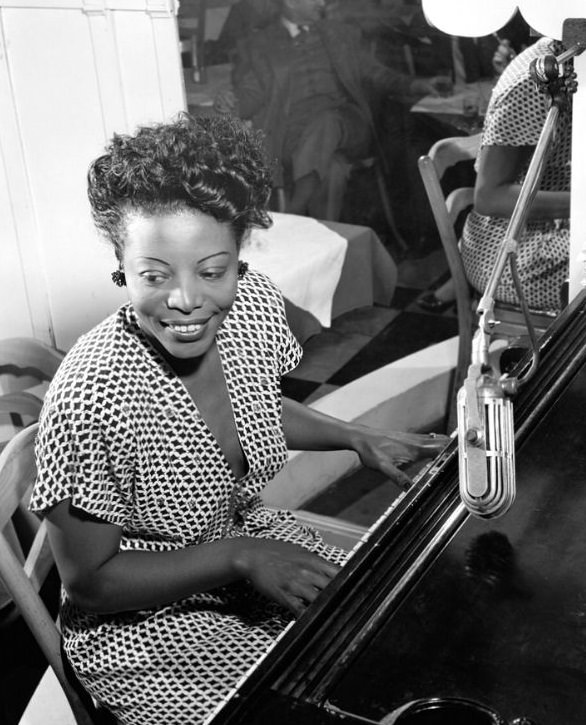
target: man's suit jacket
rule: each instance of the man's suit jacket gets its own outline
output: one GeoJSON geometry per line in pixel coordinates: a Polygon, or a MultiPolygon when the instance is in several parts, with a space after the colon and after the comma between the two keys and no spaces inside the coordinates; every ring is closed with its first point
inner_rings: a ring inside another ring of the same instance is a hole
{"type": "MultiPolygon", "coordinates": [[[[257,32],[241,47],[240,60],[233,77],[238,103],[238,112],[241,117],[252,120],[255,127],[262,130],[266,134],[268,152],[273,159],[280,161],[285,137],[288,106],[293,41],[285,27],[279,21],[257,32]]],[[[408,95],[412,79],[385,66],[374,59],[362,42],[359,29],[333,20],[324,20],[315,24],[314,29],[320,36],[331,60],[333,69],[348,96],[348,100],[358,107],[376,139],[376,132],[371,106],[371,90],[401,97],[408,95]]],[[[277,163],[275,171],[275,181],[280,184],[281,164],[277,163]]]]}

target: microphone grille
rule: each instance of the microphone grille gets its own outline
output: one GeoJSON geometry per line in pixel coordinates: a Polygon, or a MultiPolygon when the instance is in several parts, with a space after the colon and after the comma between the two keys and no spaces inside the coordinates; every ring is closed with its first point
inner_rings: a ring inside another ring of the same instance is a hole
{"type": "Polygon", "coordinates": [[[460,485],[460,494],[463,502],[471,513],[482,518],[495,518],[506,512],[515,499],[515,448],[512,400],[504,395],[498,385],[477,387],[476,394],[480,426],[471,428],[468,406],[467,393],[463,388],[458,397],[458,432],[460,440],[459,451],[460,485]]]}

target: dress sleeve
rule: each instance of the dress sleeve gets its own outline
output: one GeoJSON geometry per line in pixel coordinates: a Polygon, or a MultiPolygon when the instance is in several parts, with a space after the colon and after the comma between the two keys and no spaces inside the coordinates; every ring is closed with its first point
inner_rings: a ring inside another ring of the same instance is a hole
{"type": "Polygon", "coordinates": [[[69,498],[75,507],[110,523],[123,526],[130,516],[132,493],[132,443],[122,424],[108,425],[108,398],[97,399],[95,394],[88,391],[86,395],[82,392],[72,400],[46,403],[41,415],[36,446],[37,476],[30,505],[31,510],[43,513],[61,501],[69,498]]]}
{"type": "Polygon", "coordinates": [[[244,283],[240,287],[240,299],[238,320],[243,320],[247,333],[257,340],[262,339],[263,354],[267,355],[265,362],[275,374],[281,376],[293,370],[300,362],[302,355],[302,349],[289,327],[285,311],[285,306],[282,293],[275,283],[265,274],[251,268],[246,274],[244,283]]]}
{"type": "Polygon", "coordinates": [[[285,319],[285,327],[280,352],[280,374],[282,376],[296,368],[301,360],[303,354],[301,346],[294,336],[285,319]]]}
{"type": "Polygon", "coordinates": [[[278,362],[280,375],[282,376],[296,368],[301,360],[303,353],[302,348],[290,329],[286,316],[283,296],[279,290],[275,287],[276,301],[276,306],[278,314],[277,321],[277,327],[279,343],[278,351],[279,353],[279,358],[278,362]]]}
{"type": "Polygon", "coordinates": [[[488,109],[483,131],[483,145],[514,146],[536,146],[548,112],[548,102],[546,96],[538,92],[529,74],[528,65],[531,57],[519,56],[518,63],[512,62],[503,75],[494,90],[488,109]]]}

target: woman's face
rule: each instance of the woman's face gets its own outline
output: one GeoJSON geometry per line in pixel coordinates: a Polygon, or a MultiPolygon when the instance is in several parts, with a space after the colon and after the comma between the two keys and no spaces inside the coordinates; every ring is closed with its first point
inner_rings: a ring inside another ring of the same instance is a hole
{"type": "Polygon", "coordinates": [[[141,329],[159,347],[175,358],[186,359],[202,356],[210,349],[220,326],[227,315],[234,301],[237,288],[238,251],[233,232],[229,225],[218,222],[212,217],[190,209],[148,216],[135,212],[129,212],[126,228],[127,232],[123,255],[123,264],[129,297],[136,312],[141,329]]]}

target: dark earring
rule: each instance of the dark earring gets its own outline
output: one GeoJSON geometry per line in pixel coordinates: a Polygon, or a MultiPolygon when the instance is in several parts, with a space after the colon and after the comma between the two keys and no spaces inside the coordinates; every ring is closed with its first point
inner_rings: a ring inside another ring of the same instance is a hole
{"type": "Polygon", "coordinates": [[[248,270],[249,266],[247,262],[240,260],[238,263],[238,279],[242,279],[245,275],[248,270]]]}
{"type": "Polygon", "coordinates": [[[126,286],[126,281],[125,274],[120,268],[111,273],[112,280],[116,286],[121,287],[126,286]]]}

